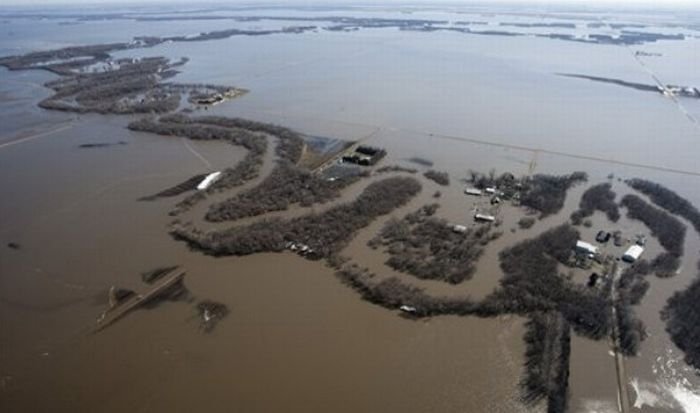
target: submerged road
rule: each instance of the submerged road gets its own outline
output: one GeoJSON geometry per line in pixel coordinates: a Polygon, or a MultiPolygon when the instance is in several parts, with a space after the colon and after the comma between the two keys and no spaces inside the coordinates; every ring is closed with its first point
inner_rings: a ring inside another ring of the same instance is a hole
{"type": "Polygon", "coordinates": [[[0,149],[2,149],[18,144],[26,142],[53,134],[69,129],[73,128],[73,120],[71,120],[69,124],[62,126],[46,131],[19,138],[0,144],[0,149]]]}
{"type": "Polygon", "coordinates": [[[700,176],[700,171],[695,171],[649,164],[640,163],[606,158],[589,155],[584,155],[572,153],[511,144],[501,143],[456,136],[440,134],[430,134],[431,137],[474,143],[484,145],[504,148],[531,152],[534,153],[541,153],[563,157],[593,161],[610,164],[634,167],[644,169],[660,171],[693,176],[700,176]]]}

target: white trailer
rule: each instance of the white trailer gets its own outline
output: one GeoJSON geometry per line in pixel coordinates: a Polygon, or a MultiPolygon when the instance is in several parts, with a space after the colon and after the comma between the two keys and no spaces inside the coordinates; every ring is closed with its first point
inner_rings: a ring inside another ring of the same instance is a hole
{"type": "Polygon", "coordinates": [[[478,214],[475,214],[474,218],[476,221],[489,222],[494,222],[496,218],[495,217],[495,216],[477,213],[478,214]]]}
{"type": "Polygon", "coordinates": [[[474,188],[468,188],[464,191],[466,195],[480,196],[482,195],[482,191],[478,189],[474,188]]]}

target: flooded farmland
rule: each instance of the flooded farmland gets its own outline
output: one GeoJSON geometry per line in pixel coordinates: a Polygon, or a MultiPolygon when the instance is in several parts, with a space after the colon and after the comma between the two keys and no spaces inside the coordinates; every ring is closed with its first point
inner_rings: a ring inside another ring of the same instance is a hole
{"type": "MultiPolygon", "coordinates": [[[[547,411],[545,403],[523,404],[521,383],[526,355],[527,316],[512,314],[489,317],[442,315],[415,319],[371,303],[341,282],[323,261],[308,260],[290,251],[219,257],[203,254],[169,235],[174,219],[194,222],[207,230],[221,230],[259,219],[251,216],[236,223],[203,221],[209,203],[202,203],[176,218],[168,214],[183,197],[138,201],[197,175],[241,164],[250,150],[218,140],[199,140],[129,130],[128,123],[151,114],[122,115],[44,110],[36,105],[53,93],[42,84],[61,75],[40,70],[9,70],[0,66],[0,223],[0,410],[4,411],[154,411],[177,410],[247,411],[507,412],[547,411]],[[170,264],[186,269],[186,297],[139,309],[97,335],[90,331],[106,304],[111,285],[143,292],[139,273],[170,264]],[[201,333],[195,304],[205,298],[227,305],[229,313],[210,334],[201,333]],[[85,150],[85,144],[107,144],[85,150]]],[[[499,252],[567,222],[587,187],[609,181],[618,198],[636,192],[620,180],[637,177],[660,183],[700,206],[696,142],[700,137],[700,100],[646,92],[559,74],[572,73],[650,84],[700,86],[697,68],[699,15],[605,12],[606,34],[618,23],[637,24],[636,32],[670,35],[683,34],[683,38],[623,44],[594,43],[596,15],[495,7],[492,11],[470,8],[343,9],[223,8],[176,14],[170,10],[120,9],[99,17],[69,9],[44,13],[0,8],[0,57],[66,47],[130,41],[137,36],[190,36],[219,30],[274,31],[296,26],[314,26],[299,32],[232,36],[200,41],[173,41],[111,52],[112,59],[158,57],[189,59],[169,81],[245,88],[249,93],[213,106],[194,108],[192,116],[215,115],[278,124],[308,136],[329,137],[384,148],[388,154],[379,164],[413,168],[422,188],[414,198],[359,229],[339,253],[383,279],[393,277],[434,295],[482,300],[498,288],[504,274],[499,264],[499,252]],[[473,228],[473,211],[491,208],[487,198],[473,199],[463,193],[471,170],[515,175],[588,173],[588,182],[571,187],[561,210],[522,230],[518,225],[524,209],[505,203],[497,209],[501,236],[485,245],[470,279],[456,285],[417,277],[386,266],[387,252],[366,245],[392,217],[400,218],[432,202],[440,202],[437,217],[473,228]],[[428,168],[449,172],[450,184],[444,187],[421,177],[428,168]],[[395,23],[390,20],[430,20],[433,28],[395,23]],[[412,161],[416,156],[432,163],[432,168],[412,161]],[[511,35],[473,34],[486,29],[511,35]],[[552,38],[552,34],[573,36],[573,40],[552,38]],[[445,30],[469,26],[473,32],[445,30]]],[[[696,276],[700,238],[685,219],[687,229],[681,266],[672,278],[649,277],[649,292],[634,310],[648,331],[637,356],[624,358],[631,412],[689,412],[700,410],[700,379],[671,339],[659,314],[672,294],[685,289],[696,276]]],[[[568,412],[619,412],[617,374],[612,342],[571,334],[568,412]]],[[[355,181],[327,203],[294,206],[269,213],[272,218],[291,219],[351,202],[383,176],[375,175],[355,181]]],[[[611,224],[600,211],[591,216],[591,227],[577,226],[583,240],[593,241],[598,230],[620,230],[629,236],[650,232],[641,221],[629,219],[623,209],[621,221],[611,224]]],[[[230,192],[215,193],[209,200],[225,200],[260,183],[274,170],[278,141],[271,140],[258,175],[230,192]]],[[[664,248],[650,235],[644,256],[650,260],[664,248]]],[[[570,276],[574,283],[585,284],[590,271],[575,269],[570,276]]],[[[619,257],[625,249],[610,244],[604,250],[619,257]]]]}

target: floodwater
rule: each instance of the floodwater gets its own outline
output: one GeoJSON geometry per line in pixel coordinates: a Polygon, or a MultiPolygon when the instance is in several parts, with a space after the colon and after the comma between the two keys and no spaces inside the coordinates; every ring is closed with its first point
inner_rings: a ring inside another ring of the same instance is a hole
{"type": "MultiPolygon", "coordinates": [[[[198,142],[127,131],[128,117],[45,112],[35,104],[50,93],[40,85],[55,76],[41,71],[10,72],[0,67],[0,218],[0,411],[148,411],[177,410],[248,411],[506,412],[533,411],[518,402],[518,381],[522,371],[524,319],[512,316],[493,319],[442,317],[416,322],[369,304],[338,282],[330,269],[291,254],[263,254],[242,258],[211,258],[191,251],[166,235],[173,199],[142,203],[136,200],[195,175],[240,162],[244,151],[219,142],[198,142]],[[188,271],[185,283],[195,300],[212,299],[227,304],[232,312],[210,335],[201,334],[192,302],[167,302],[153,309],[139,310],[98,335],[87,333],[106,303],[106,290],[112,285],[139,289],[139,272],[178,263],[188,271]],[[78,149],[79,144],[123,141],[128,144],[96,149],[78,149]],[[19,243],[20,250],[4,248],[9,241],[19,243]]],[[[626,47],[595,45],[533,37],[476,36],[450,32],[406,32],[393,29],[365,29],[348,33],[326,32],[234,38],[206,42],[165,44],[149,49],[120,52],[116,56],[190,57],[176,81],[233,85],[251,90],[244,97],[218,105],[206,112],[283,124],[310,135],[366,140],[390,151],[384,163],[418,167],[407,160],[415,155],[432,160],[436,169],[449,171],[453,183],[446,189],[428,182],[419,196],[393,215],[400,216],[432,201],[435,190],[442,190],[440,216],[458,224],[466,222],[475,201],[464,199],[462,182],[468,170],[558,173],[585,170],[594,184],[614,173],[614,188],[620,196],[630,191],[616,177],[642,177],[660,182],[700,205],[696,143],[700,137],[700,101],[673,101],[660,95],[555,75],[577,73],[651,84],[651,72],[665,83],[700,87],[697,59],[700,43],[697,38],[626,47]],[[642,57],[644,67],[632,56],[637,49],[662,56],[642,57]]],[[[695,278],[700,240],[689,227],[682,270],[674,279],[652,279],[650,292],[636,311],[650,331],[638,357],[626,360],[630,394],[637,412],[691,412],[700,410],[700,382],[666,334],[658,313],[670,295],[695,278]]],[[[59,21],[8,18],[0,24],[1,55],[79,44],[126,41],[137,35],[176,35],[228,28],[267,28],[288,25],[279,21],[236,22],[232,21],[143,22],[120,20],[63,25],[59,21]]],[[[344,253],[382,276],[396,275],[435,294],[485,296],[499,284],[498,250],[566,221],[585,186],[572,189],[563,211],[528,230],[511,232],[520,216],[516,209],[503,207],[503,236],[486,247],[474,278],[456,287],[397,274],[382,264],[386,257],[366,246],[388,216],[360,232],[344,253]]],[[[571,360],[571,412],[617,412],[615,367],[608,343],[573,337],[571,360]]],[[[460,14],[430,10],[409,17],[455,20],[532,21],[533,16],[460,14]]],[[[333,11],[325,15],[398,16],[385,10],[333,11]]],[[[251,15],[315,15],[309,10],[256,10],[251,15]]],[[[583,237],[592,238],[597,228],[611,225],[597,214],[592,229],[582,229],[583,237]]],[[[642,225],[623,219],[618,226],[632,232],[644,231],[642,225]]],[[[361,183],[342,197],[345,201],[365,187],[361,183]]],[[[659,245],[651,240],[648,253],[654,255],[659,245]]]]}

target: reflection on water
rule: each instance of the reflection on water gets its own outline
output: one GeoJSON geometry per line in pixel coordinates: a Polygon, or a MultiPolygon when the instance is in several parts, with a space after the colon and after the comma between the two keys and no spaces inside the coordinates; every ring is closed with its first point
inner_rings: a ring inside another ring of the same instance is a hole
{"type": "Polygon", "coordinates": [[[653,362],[652,368],[657,381],[651,382],[637,378],[631,378],[631,384],[634,389],[635,397],[634,406],[639,409],[650,407],[664,411],[680,411],[688,413],[700,411],[700,390],[691,383],[688,378],[697,373],[694,369],[685,364],[679,351],[668,347],[665,351],[658,352],[653,362]]]}

